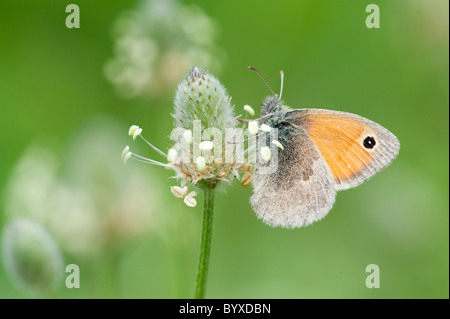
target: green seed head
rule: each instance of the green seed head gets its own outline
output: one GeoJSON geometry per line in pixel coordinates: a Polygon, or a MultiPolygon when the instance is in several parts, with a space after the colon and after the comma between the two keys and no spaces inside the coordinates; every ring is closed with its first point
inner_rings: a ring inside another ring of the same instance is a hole
{"type": "Polygon", "coordinates": [[[204,70],[194,67],[178,86],[175,98],[175,112],[173,116],[175,120],[174,126],[193,131],[193,120],[201,120],[202,128],[216,128],[223,132],[227,128],[232,128],[236,127],[236,119],[234,113],[234,109],[231,103],[231,99],[228,95],[223,85],[213,76],[204,70]]]}

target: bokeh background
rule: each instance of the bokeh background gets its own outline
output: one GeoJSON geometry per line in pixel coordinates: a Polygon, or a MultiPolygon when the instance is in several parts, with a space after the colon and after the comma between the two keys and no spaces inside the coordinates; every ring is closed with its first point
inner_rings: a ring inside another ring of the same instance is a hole
{"type": "MultiPolygon", "coordinates": [[[[124,166],[119,155],[126,144],[157,160],[157,154],[126,136],[130,124],[141,125],[147,138],[165,151],[171,146],[168,137],[172,127],[172,103],[177,83],[192,66],[197,65],[213,72],[226,86],[238,113],[246,103],[256,108],[269,92],[265,85],[247,66],[256,66],[278,92],[280,70],[285,70],[284,100],[294,108],[315,107],[358,113],[389,128],[401,140],[401,153],[391,166],[358,188],[339,193],[333,209],[325,219],[306,228],[291,230],[270,228],[256,218],[249,204],[251,188],[242,188],[237,182],[224,193],[217,194],[207,298],[449,298],[449,185],[448,0],[376,1],[380,8],[381,29],[367,29],[365,7],[374,1],[329,0],[289,1],[157,1],[40,1],[2,0],[0,6],[0,229],[16,218],[25,218],[40,223],[57,242],[65,264],[78,264],[81,272],[81,289],[66,289],[63,275],[53,292],[63,298],[192,298],[200,237],[201,205],[191,209],[171,195],[168,187],[174,184],[169,171],[133,161],[124,166]],[[80,5],[81,28],[66,29],[66,6],[71,3],[80,5]],[[379,290],[365,287],[367,264],[378,264],[381,273],[379,290]]],[[[16,284],[2,261],[0,265],[0,298],[46,298],[50,295],[30,292],[16,284]]]]}

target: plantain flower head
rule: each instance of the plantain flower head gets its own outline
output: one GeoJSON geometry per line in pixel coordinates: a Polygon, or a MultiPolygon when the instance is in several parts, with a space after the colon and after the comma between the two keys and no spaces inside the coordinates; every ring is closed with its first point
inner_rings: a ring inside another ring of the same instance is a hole
{"type": "MultiPolygon", "coordinates": [[[[162,166],[174,171],[176,179],[180,181],[177,191],[189,183],[201,187],[209,187],[214,188],[220,184],[229,184],[236,178],[240,179],[241,166],[248,164],[248,160],[252,147],[244,148],[245,134],[253,136],[238,127],[238,123],[230,97],[219,80],[209,73],[195,66],[178,85],[174,101],[174,128],[171,133],[170,138],[174,143],[166,154],[157,148],[144,138],[142,129],[136,125],[130,126],[129,135],[134,138],[139,137],[158,153],[164,157],[165,161],[158,161],[140,156],[125,148],[122,154],[124,162],[130,158],[151,164],[162,166]]],[[[186,204],[191,207],[195,206],[194,193],[183,190],[183,196],[172,188],[172,193],[177,197],[183,197],[186,204]]]]}

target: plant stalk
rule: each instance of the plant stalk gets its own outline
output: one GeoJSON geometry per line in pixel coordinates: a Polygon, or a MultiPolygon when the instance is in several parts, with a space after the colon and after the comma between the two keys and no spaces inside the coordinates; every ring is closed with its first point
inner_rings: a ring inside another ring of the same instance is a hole
{"type": "Polygon", "coordinates": [[[202,232],[200,248],[200,252],[198,264],[195,294],[195,299],[204,299],[205,295],[206,286],[210,254],[211,242],[212,230],[213,218],[214,198],[215,192],[214,188],[205,187],[205,194],[203,214],[202,225],[202,232]]]}

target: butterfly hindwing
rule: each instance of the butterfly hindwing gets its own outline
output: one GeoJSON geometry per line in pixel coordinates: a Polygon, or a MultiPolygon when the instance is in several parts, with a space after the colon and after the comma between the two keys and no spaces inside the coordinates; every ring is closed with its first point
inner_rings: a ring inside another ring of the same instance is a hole
{"type": "Polygon", "coordinates": [[[274,226],[279,226],[291,228],[305,226],[324,217],[332,207],[335,199],[334,180],[328,167],[316,146],[303,128],[299,127],[289,138],[283,150],[278,150],[277,155],[278,160],[276,170],[266,174],[265,169],[268,164],[257,164],[255,168],[253,183],[254,191],[250,201],[258,217],[268,224],[274,226]]]}

